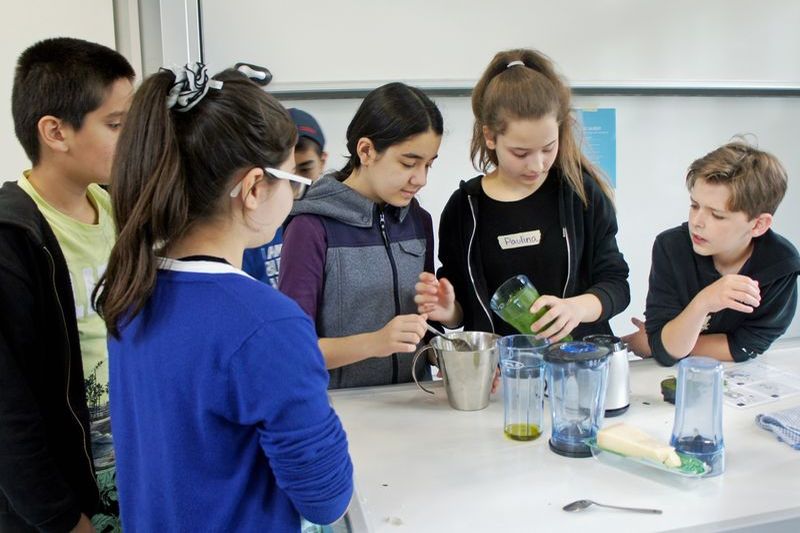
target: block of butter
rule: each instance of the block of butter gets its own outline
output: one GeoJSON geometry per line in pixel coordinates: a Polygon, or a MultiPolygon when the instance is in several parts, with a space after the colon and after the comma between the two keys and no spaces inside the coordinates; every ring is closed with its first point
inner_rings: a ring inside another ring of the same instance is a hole
{"type": "Polygon", "coordinates": [[[624,423],[618,423],[602,429],[597,434],[597,445],[601,448],[631,457],[644,458],[663,464],[668,467],[681,467],[681,460],[672,446],[659,442],[648,434],[637,428],[624,423]]]}

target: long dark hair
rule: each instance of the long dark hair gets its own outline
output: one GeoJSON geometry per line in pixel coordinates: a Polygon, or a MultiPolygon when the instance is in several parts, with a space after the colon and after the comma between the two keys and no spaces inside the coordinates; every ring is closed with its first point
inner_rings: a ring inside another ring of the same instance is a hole
{"type": "Polygon", "coordinates": [[[277,166],[289,157],[296,141],[296,129],[288,113],[277,101],[244,76],[234,71],[226,71],[213,77],[224,82],[222,89],[212,89],[190,110],[181,113],[167,108],[167,95],[176,80],[171,71],[161,71],[148,78],[136,92],[127,119],[120,136],[112,170],[112,200],[119,237],[111,253],[106,271],[92,296],[110,334],[118,337],[122,323],[136,315],[145,304],[155,286],[158,255],[196,222],[210,218],[226,208],[223,199],[234,184],[236,174],[257,166],[277,166]]]}
{"type": "Polygon", "coordinates": [[[347,129],[347,147],[349,155],[347,163],[337,174],[337,178],[341,181],[347,178],[352,172],[360,167],[360,160],[357,154],[357,145],[360,138],[367,138],[371,140],[377,152],[381,153],[391,146],[402,142],[415,135],[431,131],[441,136],[443,132],[443,119],[438,107],[420,89],[398,82],[393,82],[377,88],[370,92],[362,102],[347,129]]]}
{"type": "Polygon", "coordinates": [[[525,119],[539,119],[549,114],[554,114],[559,128],[559,146],[554,165],[558,168],[586,206],[587,200],[583,184],[583,172],[588,173],[609,198],[614,198],[611,189],[596,167],[582,153],[576,134],[577,127],[571,108],[571,91],[565,80],[557,73],[551,60],[542,53],[527,49],[514,49],[496,53],[472,92],[472,107],[475,118],[471,148],[471,158],[476,168],[485,173],[498,165],[496,152],[487,147],[483,132],[484,126],[496,134],[505,132],[510,120],[525,119]],[[521,61],[525,65],[508,67],[513,61],[521,61]]]}

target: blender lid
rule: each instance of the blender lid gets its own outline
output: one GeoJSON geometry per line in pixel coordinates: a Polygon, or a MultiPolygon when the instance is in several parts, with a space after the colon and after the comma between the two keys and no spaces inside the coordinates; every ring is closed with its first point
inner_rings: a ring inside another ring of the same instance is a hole
{"type": "Polygon", "coordinates": [[[556,344],[550,347],[544,354],[544,361],[549,362],[562,363],[590,361],[603,359],[609,355],[610,351],[608,347],[589,342],[581,341],[571,341],[556,344]]]}
{"type": "Polygon", "coordinates": [[[691,371],[694,370],[705,371],[722,369],[723,367],[722,363],[718,360],[707,356],[691,355],[680,360],[678,363],[679,368],[684,367],[691,371]]]}
{"type": "Polygon", "coordinates": [[[594,334],[583,337],[583,341],[597,344],[599,345],[608,347],[611,352],[614,353],[627,350],[626,344],[617,336],[609,334],[594,334]]]}

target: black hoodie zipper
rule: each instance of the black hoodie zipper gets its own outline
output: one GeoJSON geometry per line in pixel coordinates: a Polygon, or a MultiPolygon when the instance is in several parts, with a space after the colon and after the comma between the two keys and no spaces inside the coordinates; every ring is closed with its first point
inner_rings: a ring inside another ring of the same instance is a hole
{"type": "MultiPolygon", "coordinates": [[[[379,224],[385,247],[388,256],[392,271],[393,278],[393,289],[395,309],[395,316],[400,315],[400,308],[399,287],[397,268],[391,249],[386,228],[385,217],[383,208],[378,207],[379,213],[379,224]]],[[[392,354],[392,384],[398,383],[399,364],[397,354],[392,354]]]]}
{"type": "MultiPolygon", "coordinates": [[[[492,316],[480,296],[477,288],[477,284],[472,271],[471,259],[473,244],[475,240],[477,229],[477,217],[473,203],[473,198],[471,194],[465,190],[463,192],[467,198],[467,203],[470,209],[473,224],[472,231],[468,241],[467,256],[466,261],[469,278],[471,281],[475,297],[487,317],[494,333],[494,326],[492,316]]],[[[567,257],[567,267],[566,278],[562,292],[562,298],[566,298],[568,288],[571,276],[572,264],[572,258],[569,234],[566,223],[564,213],[566,201],[564,198],[563,183],[559,185],[559,217],[562,228],[562,234],[565,241],[567,257]]]]}
{"type": "Polygon", "coordinates": [[[479,295],[476,282],[473,273],[471,263],[471,259],[473,244],[475,240],[477,229],[477,218],[472,200],[472,196],[466,192],[468,205],[469,205],[473,223],[472,232],[469,239],[466,260],[468,273],[476,298],[487,317],[488,321],[493,333],[495,332],[492,316],[479,295]]]}
{"type": "Polygon", "coordinates": [[[66,399],[67,405],[69,410],[81,431],[82,448],[88,464],[90,476],[94,483],[94,486],[97,491],[97,496],[99,499],[100,493],[99,488],[93,467],[93,462],[90,454],[86,446],[88,430],[84,427],[74,409],[70,400],[71,362],[72,352],[69,343],[69,333],[63,308],[58,292],[55,276],[55,263],[52,255],[46,246],[41,246],[46,255],[49,263],[53,290],[58,306],[66,339],[66,399]]]}
{"type": "Polygon", "coordinates": [[[572,262],[570,240],[570,235],[568,230],[565,212],[567,209],[567,200],[565,197],[565,187],[566,185],[562,179],[559,183],[559,192],[558,196],[559,202],[559,221],[562,228],[562,234],[565,242],[567,255],[567,274],[562,293],[562,297],[563,299],[567,298],[567,292],[571,276],[572,262]]]}

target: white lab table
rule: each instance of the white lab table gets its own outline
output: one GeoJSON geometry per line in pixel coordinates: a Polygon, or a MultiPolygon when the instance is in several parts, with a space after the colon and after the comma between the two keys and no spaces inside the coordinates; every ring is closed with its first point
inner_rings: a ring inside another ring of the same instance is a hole
{"type": "MultiPolygon", "coordinates": [[[[656,476],[640,474],[647,469],[618,468],[592,458],[575,459],[558,456],[549,450],[549,408],[546,401],[544,434],[532,442],[515,442],[503,436],[502,394],[495,394],[486,410],[462,413],[449,407],[441,382],[434,384],[435,396],[427,395],[412,384],[331,391],[332,402],[347,432],[354,465],[357,503],[351,511],[354,528],[378,532],[473,531],[644,532],[686,528],[692,531],[735,530],[744,526],[761,528],[772,522],[772,531],[800,531],[800,451],[795,451],[755,424],[755,414],[800,405],[800,395],[747,410],[724,405],[723,430],[726,447],[726,471],[719,477],[685,481],[653,471],[656,476]],[[663,515],[643,515],[594,507],[578,513],[567,513],[560,508],[567,503],[584,497],[608,504],[662,508],[663,515]]],[[[625,415],[605,420],[606,424],[621,421],[631,423],[668,442],[672,428],[675,407],[662,401],[659,381],[677,373],[677,368],[662,368],[650,359],[631,363],[631,407],[625,415]]],[[[800,375],[800,343],[777,345],[757,360],[800,375]]]]}

